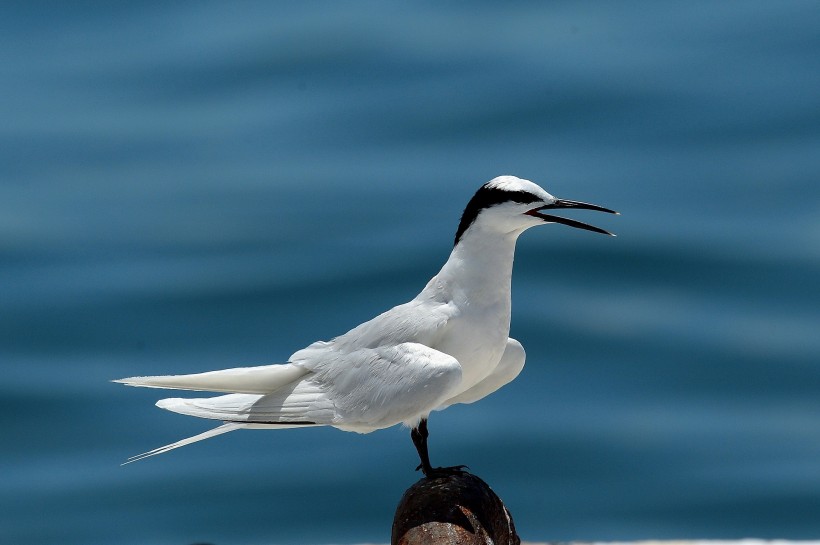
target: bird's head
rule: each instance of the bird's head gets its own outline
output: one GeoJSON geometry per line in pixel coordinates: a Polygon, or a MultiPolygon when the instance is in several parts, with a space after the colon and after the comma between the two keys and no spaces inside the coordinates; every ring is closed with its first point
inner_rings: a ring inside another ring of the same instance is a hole
{"type": "Polygon", "coordinates": [[[455,238],[456,245],[468,230],[477,229],[506,234],[519,234],[528,228],[549,223],[558,223],[613,236],[610,232],[582,222],[552,215],[544,212],[559,209],[586,209],[618,214],[612,210],[592,204],[556,198],[535,183],[512,176],[499,176],[483,185],[470,200],[463,213],[455,238]]]}

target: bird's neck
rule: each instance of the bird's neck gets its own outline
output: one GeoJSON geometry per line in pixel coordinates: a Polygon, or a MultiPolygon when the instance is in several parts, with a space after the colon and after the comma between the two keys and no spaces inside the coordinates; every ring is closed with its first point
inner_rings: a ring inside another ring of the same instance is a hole
{"type": "Polygon", "coordinates": [[[454,248],[449,258],[438,274],[430,281],[422,294],[455,302],[459,305],[476,307],[502,305],[509,308],[512,270],[515,247],[519,232],[505,234],[468,231],[454,248]]]}

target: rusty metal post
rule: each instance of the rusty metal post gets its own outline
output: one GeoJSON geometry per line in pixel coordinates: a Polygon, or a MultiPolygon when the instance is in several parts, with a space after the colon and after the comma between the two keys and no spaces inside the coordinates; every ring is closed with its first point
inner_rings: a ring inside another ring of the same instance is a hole
{"type": "Polygon", "coordinates": [[[520,539],[516,532],[511,515],[500,499],[483,480],[467,472],[458,472],[446,476],[421,479],[406,491],[400,501],[393,521],[391,545],[520,545],[520,539]]]}

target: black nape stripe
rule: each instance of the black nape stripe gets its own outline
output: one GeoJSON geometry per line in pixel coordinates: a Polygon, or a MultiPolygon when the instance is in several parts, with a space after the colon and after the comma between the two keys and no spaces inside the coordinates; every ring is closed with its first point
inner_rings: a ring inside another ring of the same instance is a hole
{"type": "Polygon", "coordinates": [[[489,186],[489,183],[482,186],[474,195],[468,203],[463,213],[455,236],[454,245],[457,245],[460,239],[464,233],[476,219],[479,214],[483,209],[506,202],[514,202],[523,204],[540,201],[541,199],[533,194],[526,191],[509,191],[489,186]]]}

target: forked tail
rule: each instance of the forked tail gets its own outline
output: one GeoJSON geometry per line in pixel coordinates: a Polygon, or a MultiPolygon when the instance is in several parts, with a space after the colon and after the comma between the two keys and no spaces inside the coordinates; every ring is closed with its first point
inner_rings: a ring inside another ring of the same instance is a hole
{"type": "Polygon", "coordinates": [[[162,454],[174,449],[239,429],[247,427],[245,423],[226,422],[220,426],[194,436],[183,439],[178,441],[152,450],[129,458],[121,465],[124,465],[144,459],[155,455],[162,454]]]}

